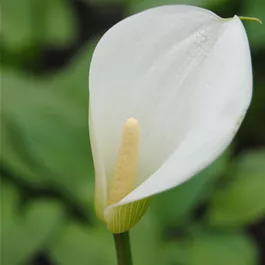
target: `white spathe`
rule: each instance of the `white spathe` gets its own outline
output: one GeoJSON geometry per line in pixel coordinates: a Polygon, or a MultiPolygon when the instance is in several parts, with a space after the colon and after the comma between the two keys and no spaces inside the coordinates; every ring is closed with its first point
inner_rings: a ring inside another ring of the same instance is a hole
{"type": "Polygon", "coordinates": [[[239,18],[223,19],[205,9],[184,5],[174,5],[154,8],[132,16],[123,20],[110,29],[102,38],[96,48],[92,59],[89,76],[90,100],[90,134],[96,174],[96,203],[103,213],[114,207],[154,195],[179,185],[207,166],[220,155],[229,144],[238,129],[250,103],[252,94],[252,72],[249,46],[245,30],[239,18]],[[110,182],[113,177],[120,145],[123,125],[131,117],[137,119],[140,127],[140,141],[139,158],[135,189],[117,204],[107,206],[110,182]]]}

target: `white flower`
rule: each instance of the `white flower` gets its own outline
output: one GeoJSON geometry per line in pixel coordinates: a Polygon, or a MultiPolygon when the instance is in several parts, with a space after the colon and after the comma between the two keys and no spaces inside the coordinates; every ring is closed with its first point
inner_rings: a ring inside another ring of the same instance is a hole
{"type": "Polygon", "coordinates": [[[207,166],[220,155],[229,144],[238,129],[250,103],[252,94],[252,73],[249,46],[245,30],[239,18],[235,16],[230,19],[222,19],[210,11],[196,7],[183,5],[174,5],[154,8],[125,19],[110,29],[102,38],[96,48],[92,59],[89,77],[90,97],[90,107],[89,120],[91,141],[96,177],[95,201],[97,214],[107,225],[108,229],[114,233],[124,232],[132,227],[141,217],[147,208],[149,197],[179,185],[207,166]]]}

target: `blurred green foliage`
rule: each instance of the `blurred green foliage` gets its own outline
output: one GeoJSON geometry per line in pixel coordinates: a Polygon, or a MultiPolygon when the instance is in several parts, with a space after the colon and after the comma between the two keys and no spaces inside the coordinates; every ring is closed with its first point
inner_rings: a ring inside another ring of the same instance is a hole
{"type": "MultiPolygon", "coordinates": [[[[115,264],[115,253],[111,236],[94,215],[93,202],[94,173],[90,148],[87,123],[88,95],[87,82],[89,65],[95,44],[101,35],[116,22],[130,14],[159,5],[168,4],[191,4],[209,8],[218,14],[228,17],[234,14],[257,17],[265,21],[265,1],[253,0],[234,1],[230,0],[92,0],[62,0],[34,1],[2,0],[1,5],[1,216],[1,265],[32,265],[37,264],[60,265],[115,264]],[[58,66],[57,61],[65,50],[64,61],[58,66]],[[44,63],[47,55],[49,63],[44,63]],[[53,53],[45,53],[52,49],[53,53]]],[[[260,241],[257,234],[264,229],[265,199],[265,122],[264,118],[265,86],[264,72],[265,48],[265,28],[252,22],[245,22],[252,52],[254,75],[254,90],[253,101],[247,116],[232,146],[208,168],[181,186],[153,198],[149,211],[131,233],[135,264],[181,265],[260,265],[265,258],[259,250],[265,247],[265,241],[260,241]],[[258,233],[253,233],[253,228],[258,229],[258,233]]]]}
{"type": "Polygon", "coordinates": [[[250,223],[264,214],[265,204],[264,196],[265,160],[265,150],[248,153],[239,157],[236,162],[235,169],[231,168],[228,174],[231,175],[229,183],[225,189],[221,190],[217,190],[213,196],[210,204],[209,217],[210,222],[212,225],[241,227],[250,223]]]}

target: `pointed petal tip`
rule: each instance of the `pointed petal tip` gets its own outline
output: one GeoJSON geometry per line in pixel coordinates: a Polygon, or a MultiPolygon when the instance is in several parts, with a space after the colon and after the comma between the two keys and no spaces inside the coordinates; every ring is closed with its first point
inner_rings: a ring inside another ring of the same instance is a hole
{"type": "Polygon", "coordinates": [[[264,24],[263,23],[259,18],[253,17],[238,16],[238,17],[241,21],[245,21],[243,20],[247,21],[251,21],[256,22],[260,24],[264,24]]]}

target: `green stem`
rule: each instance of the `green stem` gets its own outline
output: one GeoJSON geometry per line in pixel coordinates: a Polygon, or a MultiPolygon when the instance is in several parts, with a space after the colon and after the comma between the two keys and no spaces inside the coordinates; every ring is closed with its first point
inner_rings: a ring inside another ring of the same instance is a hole
{"type": "Polygon", "coordinates": [[[117,265],[130,265],[134,264],[132,262],[131,249],[130,245],[129,232],[126,232],[118,234],[113,234],[115,243],[117,259],[117,265]]]}

